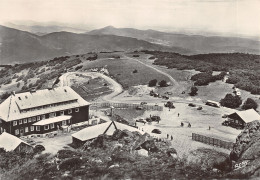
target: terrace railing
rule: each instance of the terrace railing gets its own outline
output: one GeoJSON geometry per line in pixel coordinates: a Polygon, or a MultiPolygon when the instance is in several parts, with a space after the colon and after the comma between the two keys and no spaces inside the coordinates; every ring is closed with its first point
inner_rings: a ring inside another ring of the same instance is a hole
{"type": "Polygon", "coordinates": [[[209,137],[202,135],[194,133],[192,133],[192,140],[204,143],[205,144],[206,144],[219,147],[222,148],[231,150],[233,147],[234,143],[232,142],[225,141],[215,138],[209,137]]]}

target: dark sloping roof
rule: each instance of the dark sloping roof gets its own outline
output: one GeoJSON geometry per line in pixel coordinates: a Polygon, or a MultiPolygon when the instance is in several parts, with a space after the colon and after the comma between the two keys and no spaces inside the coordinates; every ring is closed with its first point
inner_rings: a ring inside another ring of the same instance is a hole
{"type": "Polygon", "coordinates": [[[56,111],[78,107],[85,106],[91,104],[86,101],[71,88],[69,87],[59,87],[49,90],[50,89],[39,90],[35,92],[29,92],[21,93],[9,96],[4,102],[0,104],[0,118],[6,121],[10,121],[30,117],[48,113],[56,111]],[[31,108],[35,108],[38,107],[42,107],[33,111],[20,112],[21,110],[31,108]],[[51,106],[44,108],[41,106],[48,105],[57,103],[61,103],[64,102],[64,104],[56,106],[51,106]],[[72,101],[69,103],[65,103],[65,102],[72,101]]]}

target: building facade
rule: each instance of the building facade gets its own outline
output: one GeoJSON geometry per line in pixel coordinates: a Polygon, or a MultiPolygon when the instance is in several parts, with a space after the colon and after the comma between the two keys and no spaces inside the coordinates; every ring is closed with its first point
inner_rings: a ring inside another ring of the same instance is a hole
{"type": "Polygon", "coordinates": [[[17,94],[13,93],[0,105],[0,133],[7,132],[13,135],[18,136],[23,136],[44,134],[58,130],[76,123],[87,121],[89,120],[89,105],[91,104],[86,101],[72,89],[69,87],[59,87],[57,88],[40,90],[22,93],[17,94]]]}

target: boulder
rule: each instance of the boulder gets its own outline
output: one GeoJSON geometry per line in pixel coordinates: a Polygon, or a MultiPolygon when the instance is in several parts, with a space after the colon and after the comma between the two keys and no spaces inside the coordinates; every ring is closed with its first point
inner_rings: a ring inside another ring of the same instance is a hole
{"type": "Polygon", "coordinates": [[[144,149],[140,149],[138,150],[137,151],[138,156],[139,155],[148,157],[149,155],[148,156],[148,151],[144,149]]]}
{"type": "Polygon", "coordinates": [[[170,148],[166,150],[166,154],[169,156],[174,157],[172,158],[177,158],[177,152],[174,148],[170,148]]]}
{"type": "Polygon", "coordinates": [[[245,127],[245,128],[238,136],[234,145],[233,149],[230,154],[230,158],[233,162],[233,164],[234,170],[229,174],[234,177],[259,177],[260,173],[260,121],[255,121],[248,123],[245,127]]]}
{"type": "Polygon", "coordinates": [[[239,134],[237,138],[232,151],[230,154],[230,159],[235,161],[245,159],[254,159],[258,157],[260,157],[260,121],[254,121],[252,122],[247,124],[243,132],[239,134]]]}

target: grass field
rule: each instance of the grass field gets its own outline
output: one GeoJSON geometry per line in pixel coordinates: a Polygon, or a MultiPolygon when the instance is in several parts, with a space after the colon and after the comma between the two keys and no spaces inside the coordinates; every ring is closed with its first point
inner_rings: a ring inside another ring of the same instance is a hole
{"type": "Polygon", "coordinates": [[[153,79],[157,79],[159,81],[164,80],[169,81],[169,79],[165,76],[150,68],[149,68],[142,64],[138,62],[130,60],[124,59],[98,59],[100,60],[90,61],[92,62],[88,61],[83,62],[84,69],[86,70],[97,67],[102,67],[106,66],[109,72],[111,77],[117,81],[122,85],[124,89],[127,89],[132,86],[139,85],[143,85],[148,84],[149,81],[153,79]],[[137,72],[138,73],[133,73],[133,72],[136,68],[137,72]]]}

